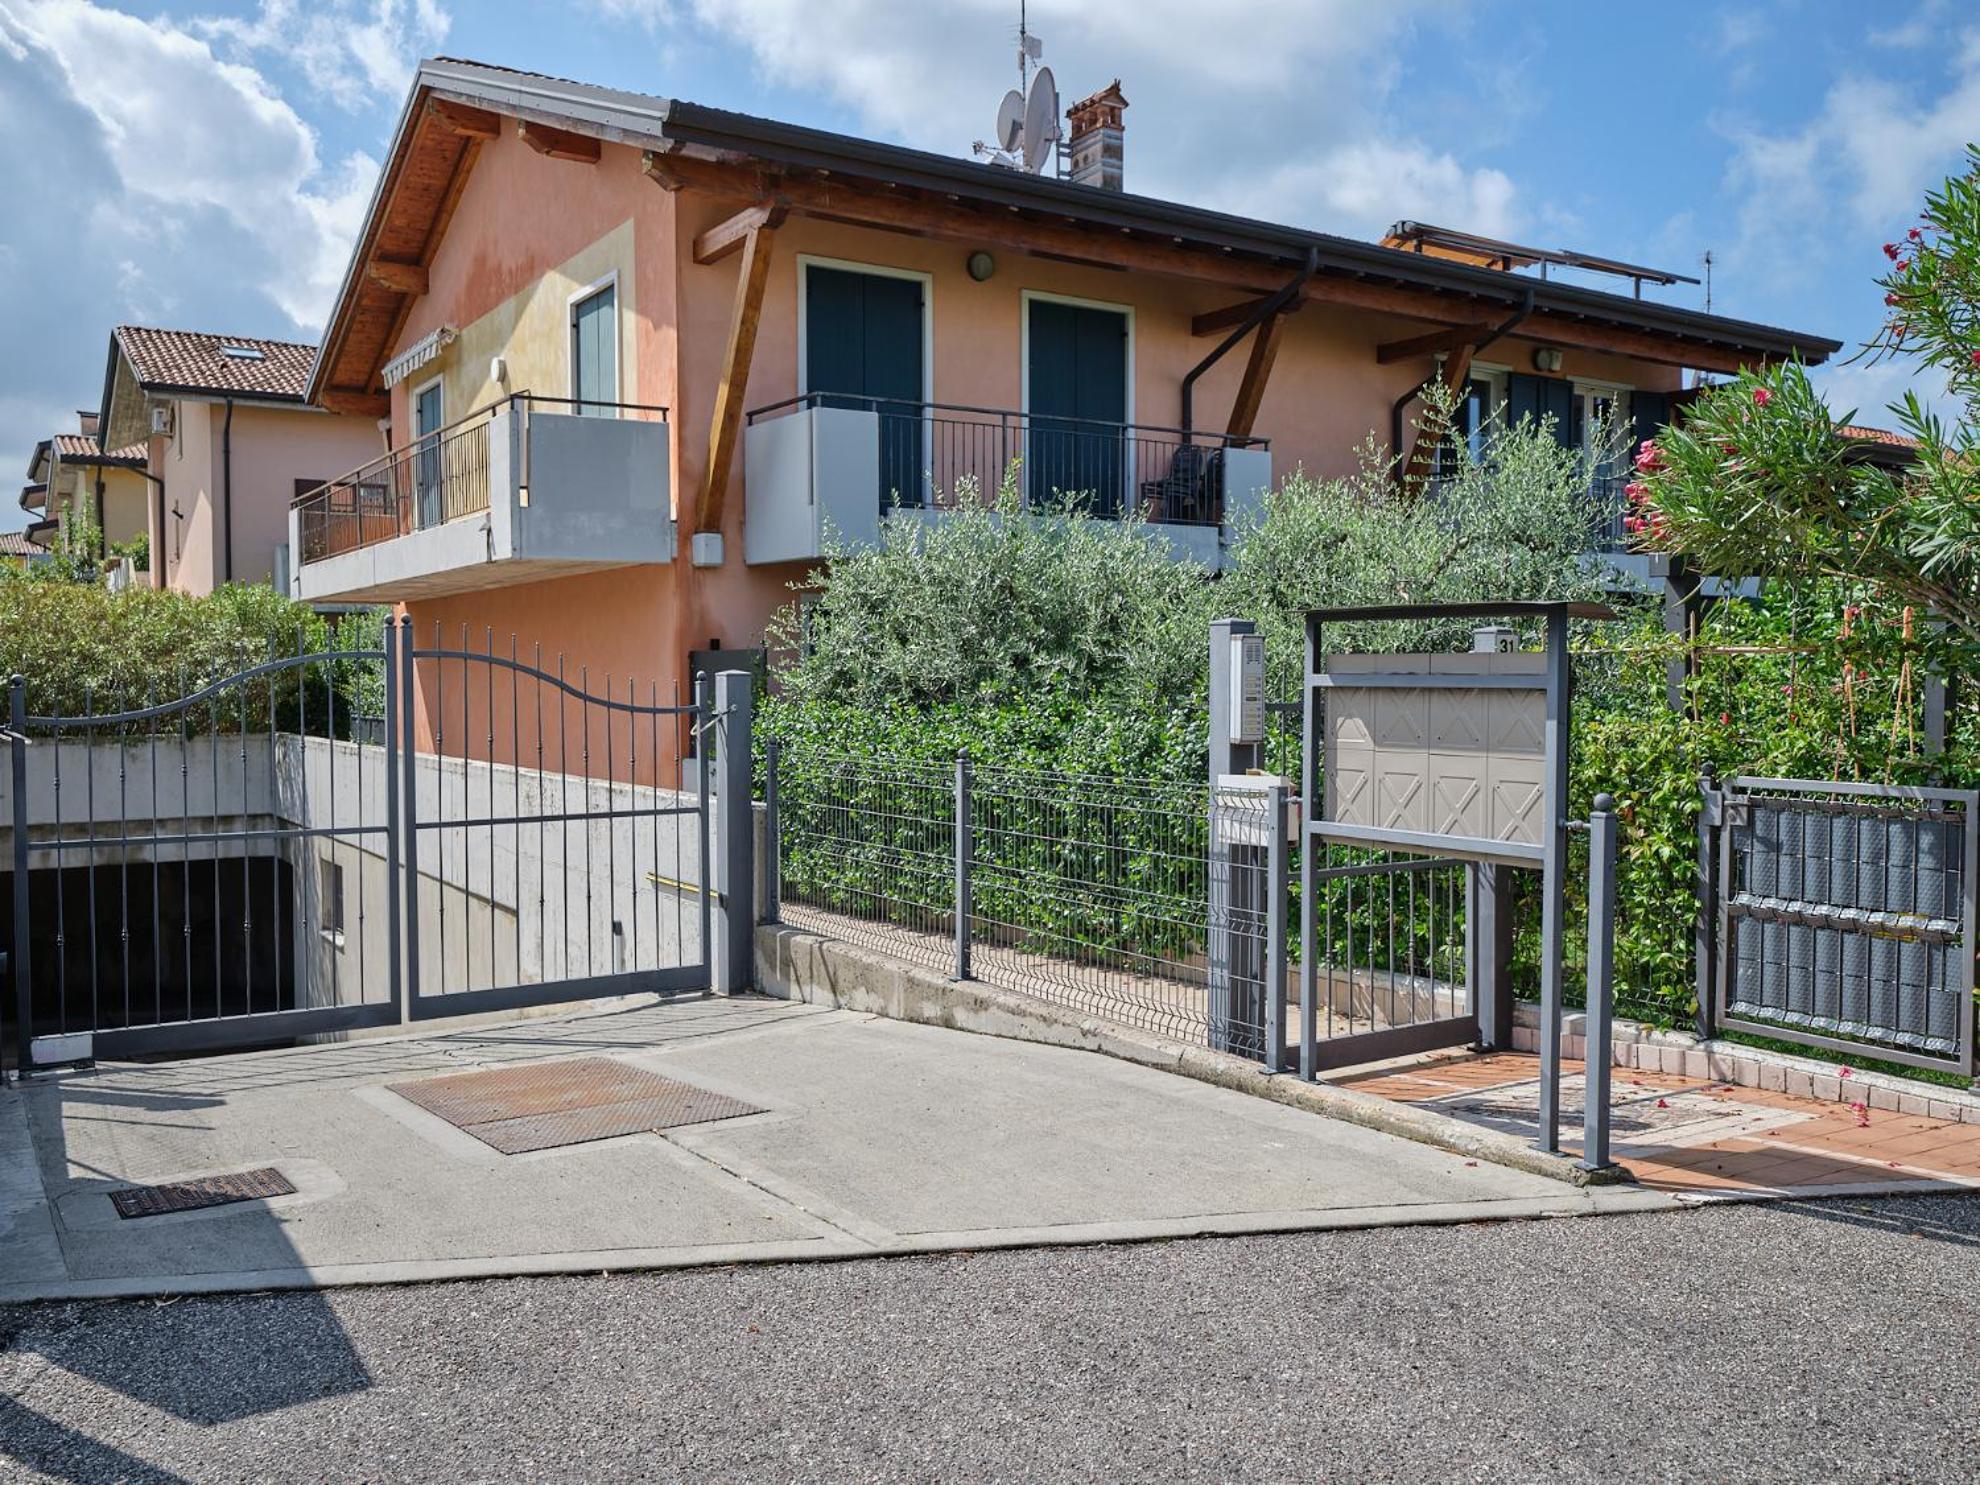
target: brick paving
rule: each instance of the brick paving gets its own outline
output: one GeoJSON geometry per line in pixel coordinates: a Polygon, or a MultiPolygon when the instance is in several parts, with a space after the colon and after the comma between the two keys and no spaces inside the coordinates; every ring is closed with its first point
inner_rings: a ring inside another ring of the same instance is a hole
{"type": "MultiPolygon", "coordinates": [[[[1980,1126],[1680,1076],[1616,1068],[1612,1088],[1616,1111],[1611,1142],[1616,1159],[1645,1187],[1704,1195],[1811,1195],[1838,1188],[1879,1186],[1902,1191],[1936,1183],[1980,1188],[1980,1126]]],[[[1424,1105],[1503,1128],[1520,1128],[1519,1103],[1531,1095],[1540,1071],[1536,1053],[1440,1054],[1405,1065],[1337,1075],[1330,1081],[1399,1102],[1424,1105]]],[[[1563,1063],[1562,1146],[1578,1154],[1580,1062],[1563,1063]]]]}

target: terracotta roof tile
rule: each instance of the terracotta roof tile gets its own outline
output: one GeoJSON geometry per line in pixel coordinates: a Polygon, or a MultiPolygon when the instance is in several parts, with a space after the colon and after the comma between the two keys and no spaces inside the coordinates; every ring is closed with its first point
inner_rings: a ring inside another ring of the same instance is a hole
{"type": "Polygon", "coordinates": [[[134,444],[102,457],[98,440],[94,435],[80,434],[56,434],[52,441],[56,455],[64,459],[91,460],[103,457],[113,461],[141,464],[148,459],[148,448],[142,444],[134,444]]]}
{"type": "Polygon", "coordinates": [[[46,549],[31,542],[24,531],[0,531],[0,557],[38,557],[47,555],[46,549]]]}
{"type": "Polygon", "coordinates": [[[1844,425],[1839,430],[1842,437],[1853,441],[1878,443],[1905,449],[1916,449],[1918,444],[1916,439],[1893,431],[1861,425],[1844,425]]]}
{"type": "Polygon", "coordinates": [[[317,347],[312,344],[122,325],[113,332],[141,385],[152,388],[302,401],[317,347]]]}

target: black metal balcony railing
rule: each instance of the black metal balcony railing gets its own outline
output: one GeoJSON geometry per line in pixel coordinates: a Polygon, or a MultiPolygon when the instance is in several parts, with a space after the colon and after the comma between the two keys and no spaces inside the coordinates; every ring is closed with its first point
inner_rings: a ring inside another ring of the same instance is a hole
{"type": "Polygon", "coordinates": [[[307,564],[486,511],[490,500],[490,431],[496,414],[506,407],[526,420],[533,408],[591,416],[665,419],[667,409],[649,405],[592,401],[582,403],[522,391],[470,414],[296,498],[292,507],[298,516],[298,563],[307,564]]]}
{"type": "Polygon", "coordinates": [[[960,487],[974,486],[984,501],[995,499],[1015,462],[1026,503],[1035,510],[1068,506],[1099,517],[1118,518],[1132,510],[1153,523],[1217,526],[1224,518],[1225,453],[1231,449],[1269,450],[1269,440],[1204,431],[1037,416],[1014,411],[811,392],[749,412],[750,422],[822,407],[869,411],[878,415],[880,447],[878,497],[881,508],[936,509],[953,507],[960,487]]]}

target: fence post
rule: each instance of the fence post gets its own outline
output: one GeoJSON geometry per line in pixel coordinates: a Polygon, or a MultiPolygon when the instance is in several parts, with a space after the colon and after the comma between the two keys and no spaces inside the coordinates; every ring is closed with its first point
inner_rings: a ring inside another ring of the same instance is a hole
{"type": "Polygon", "coordinates": [[[1256,743],[1237,740],[1239,719],[1233,710],[1234,641],[1255,635],[1258,626],[1249,619],[1227,618],[1211,622],[1208,712],[1208,768],[1209,838],[1206,916],[1207,1002],[1210,1047],[1222,1051],[1243,1050],[1249,1039],[1244,1029],[1260,1024],[1246,1004],[1244,985],[1254,974],[1262,979],[1264,967],[1256,939],[1244,934],[1238,926],[1258,904],[1254,901],[1256,872],[1242,870],[1243,865],[1259,866],[1259,852],[1227,842],[1228,808],[1220,806],[1219,785],[1224,776],[1242,774],[1258,765],[1260,749],[1256,743]]]}
{"type": "Polygon", "coordinates": [[[1288,814],[1289,792],[1283,784],[1268,786],[1266,812],[1268,833],[1266,883],[1267,901],[1266,924],[1267,941],[1264,968],[1264,1065],[1268,1075],[1285,1071],[1287,1047],[1285,1020],[1288,965],[1288,814]]]}
{"type": "Polygon", "coordinates": [[[1584,1033],[1583,1167],[1597,1171],[1609,1165],[1611,1067],[1613,1063],[1612,1018],[1618,824],[1611,795],[1597,794],[1589,822],[1590,858],[1588,900],[1587,982],[1584,1033]]]}
{"type": "Polygon", "coordinates": [[[753,982],[754,895],[752,753],[753,676],[749,671],[731,670],[718,673],[714,680],[717,739],[713,903],[720,920],[710,950],[711,989],[730,995],[748,990],[753,982]]]}
{"type": "Polygon", "coordinates": [[[1473,1007],[1478,1027],[1477,1050],[1507,1050],[1513,1045],[1514,999],[1511,970],[1514,943],[1513,898],[1514,886],[1513,867],[1475,862],[1468,871],[1469,903],[1467,934],[1470,972],[1474,975],[1473,1007]]]}
{"type": "Polygon", "coordinates": [[[765,768],[764,808],[766,859],[764,877],[764,902],[762,906],[762,921],[770,923],[781,922],[781,850],[779,788],[780,743],[776,737],[766,737],[764,744],[765,768]]]}
{"type": "Polygon", "coordinates": [[[955,979],[965,981],[971,978],[971,944],[974,912],[972,870],[973,852],[972,772],[967,754],[959,754],[956,761],[954,779],[954,923],[955,979]]]}
{"type": "MultiPolygon", "coordinates": [[[[398,677],[387,676],[387,685],[400,687],[399,725],[401,732],[397,762],[402,774],[397,826],[405,896],[404,931],[404,970],[399,1003],[401,1024],[410,1024],[419,1005],[421,973],[421,886],[419,862],[418,758],[416,716],[416,631],[410,615],[398,619],[400,628],[397,652],[399,667],[398,677]]],[[[444,891],[444,875],[436,874],[436,892],[444,891]]],[[[402,890],[395,880],[392,891],[402,890]]],[[[435,758],[436,780],[440,764],[435,758]]]]}
{"type": "Polygon", "coordinates": [[[1700,779],[1701,803],[1698,824],[1698,868],[1695,880],[1697,911],[1694,927],[1694,972],[1697,1034],[1704,1040],[1716,1035],[1717,943],[1717,859],[1723,815],[1723,793],[1717,788],[1715,767],[1709,763],[1703,766],[1700,779]]]}
{"type": "Polygon", "coordinates": [[[18,1045],[17,1075],[24,1081],[32,1068],[32,1018],[29,940],[29,890],[25,680],[17,673],[9,679],[9,722],[10,784],[12,796],[12,883],[13,949],[11,963],[18,1023],[16,1030],[18,1045]]]}

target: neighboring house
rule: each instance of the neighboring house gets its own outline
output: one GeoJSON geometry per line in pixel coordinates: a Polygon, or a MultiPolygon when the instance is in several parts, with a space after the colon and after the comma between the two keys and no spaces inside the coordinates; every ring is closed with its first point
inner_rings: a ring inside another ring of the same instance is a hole
{"type": "Polygon", "coordinates": [[[1294,469],[1344,474],[1371,433],[1429,474],[1437,442],[1410,445],[1421,389],[1440,378],[1458,398],[1461,437],[1489,413],[1547,416],[1568,443],[1608,418],[1645,435],[1667,419],[1691,369],[1720,374],[1793,356],[1820,363],[1838,342],[1642,299],[1674,276],[1401,223],[1387,244],[1366,243],[1131,195],[1121,189],[1124,99],[1114,87],[1070,109],[1070,178],[1059,179],[637,94],[442,58],[420,66],[309,381],[310,398],[351,417],[388,420],[394,452],[298,503],[296,593],[314,601],[404,601],[417,621],[568,651],[600,674],[687,685],[691,651],[762,645],[766,621],[832,540],[872,540],[884,516],[933,521],[958,478],[994,488],[1013,457],[1033,498],[1070,490],[1098,514],[1140,510],[1184,558],[1218,568],[1233,518],[1294,469]],[[1621,276],[1633,291],[1608,292],[1543,276],[1554,264],[1621,276]]]}
{"type": "Polygon", "coordinates": [[[22,567],[48,560],[50,555],[48,550],[31,539],[26,531],[0,532],[0,567],[22,567]]]}
{"type": "Polygon", "coordinates": [[[35,446],[20,502],[23,508],[38,517],[35,529],[42,546],[59,546],[68,523],[80,512],[100,531],[107,547],[126,542],[147,532],[147,483],[142,474],[147,455],[146,447],[136,443],[104,453],[97,438],[98,412],[80,411],[77,432],[57,434],[35,446]]]}
{"type": "Polygon", "coordinates": [[[141,452],[140,477],[146,485],[152,585],[202,595],[227,582],[286,582],[288,508],[299,488],[309,488],[369,457],[382,446],[376,419],[333,414],[308,403],[304,394],[315,347],[308,344],[121,325],[111,334],[99,422],[107,446],[141,452]]]}

